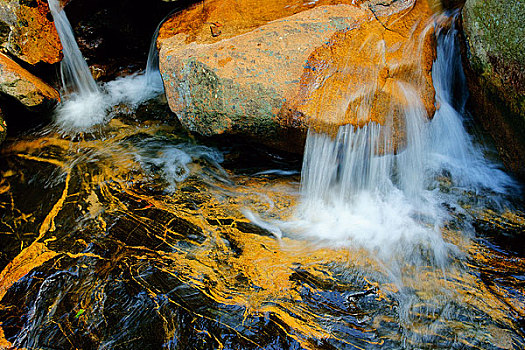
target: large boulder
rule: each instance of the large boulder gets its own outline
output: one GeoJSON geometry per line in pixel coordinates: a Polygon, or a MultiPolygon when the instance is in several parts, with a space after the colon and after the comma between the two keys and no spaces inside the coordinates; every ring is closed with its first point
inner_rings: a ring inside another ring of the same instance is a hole
{"type": "Polygon", "coordinates": [[[50,13],[48,4],[46,0],[2,0],[2,4],[0,7],[0,43],[13,55],[30,64],[35,64],[41,62],[52,64],[60,61],[62,57],[62,49],[59,38],[50,13]]]}
{"type": "Polygon", "coordinates": [[[0,92],[13,98],[19,101],[25,106],[32,110],[38,109],[40,107],[44,107],[52,106],[61,99],[58,92],[39,78],[33,75],[5,55],[0,52],[0,92]]]}
{"type": "Polygon", "coordinates": [[[432,27],[427,25],[432,13],[427,1],[403,0],[384,2],[377,1],[327,0],[312,1],[292,0],[250,1],[207,0],[172,16],[161,28],[158,43],[160,50],[160,66],[170,107],[178,116],[182,124],[191,130],[207,136],[225,133],[247,135],[267,144],[292,151],[301,150],[306,129],[310,126],[329,131],[343,124],[361,125],[373,121],[383,124],[393,123],[398,135],[402,135],[402,114],[408,103],[407,94],[419,96],[429,117],[434,114],[434,92],[431,76],[431,69],[435,53],[432,27]]]}
{"type": "Polygon", "coordinates": [[[463,24],[466,41],[466,65],[467,79],[471,94],[471,106],[476,116],[493,136],[505,164],[523,178],[525,178],[525,37],[525,2],[518,0],[501,1],[497,0],[467,0],[463,10],[463,24]]]}

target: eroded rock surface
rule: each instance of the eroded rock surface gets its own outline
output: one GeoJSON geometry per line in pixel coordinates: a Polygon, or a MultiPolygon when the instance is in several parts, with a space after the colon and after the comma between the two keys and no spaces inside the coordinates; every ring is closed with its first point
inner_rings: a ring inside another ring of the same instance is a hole
{"type": "Polygon", "coordinates": [[[160,65],[170,106],[186,127],[205,136],[227,133],[247,135],[268,144],[289,150],[302,150],[302,142],[307,126],[313,126],[327,130],[346,124],[362,125],[373,120],[382,124],[393,123],[397,134],[402,134],[402,114],[407,106],[407,94],[421,97],[421,103],[430,118],[434,112],[434,91],[431,78],[431,68],[434,57],[433,29],[427,25],[432,12],[426,1],[394,1],[388,4],[376,1],[294,1],[274,0],[263,2],[244,0],[233,3],[225,0],[208,0],[175,15],[163,25],[159,37],[160,65]]]}

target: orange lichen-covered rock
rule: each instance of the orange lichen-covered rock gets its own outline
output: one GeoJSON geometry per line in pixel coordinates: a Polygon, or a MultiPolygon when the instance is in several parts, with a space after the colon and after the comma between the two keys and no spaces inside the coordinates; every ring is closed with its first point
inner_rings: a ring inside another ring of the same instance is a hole
{"type": "Polygon", "coordinates": [[[432,13],[426,1],[402,0],[387,4],[376,1],[326,0],[312,1],[300,0],[242,1],[207,0],[175,15],[164,24],[159,34],[160,66],[170,106],[185,126],[192,130],[205,135],[228,133],[248,135],[272,145],[291,150],[302,148],[289,144],[301,141],[307,126],[321,127],[326,130],[349,123],[359,125],[372,121],[385,124],[391,119],[400,119],[398,115],[408,104],[407,91],[415,92],[430,117],[434,112],[434,91],[431,78],[431,69],[434,56],[433,31],[426,26],[432,13]]]}
{"type": "Polygon", "coordinates": [[[50,13],[48,4],[46,0],[33,0],[29,1],[15,0],[2,0],[3,4],[0,7],[0,26],[4,35],[0,36],[4,41],[8,51],[22,60],[30,64],[35,64],[41,62],[52,64],[60,61],[62,57],[62,47],[50,13]]]}
{"type": "Polygon", "coordinates": [[[27,71],[4,54],[0,53],[0,92],[16,99],[27,107],[31,108],[43,106],[55,103],[60,100],[59,94],[55,89],[48,85],[40,79],[27,71]]]}

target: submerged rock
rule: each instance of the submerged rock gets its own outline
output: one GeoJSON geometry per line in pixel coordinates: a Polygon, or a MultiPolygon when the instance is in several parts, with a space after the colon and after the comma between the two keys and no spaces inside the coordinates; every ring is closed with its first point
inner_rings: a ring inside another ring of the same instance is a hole
{"type": "Polygon", "coordinates": [[[523,22],[525,15],[525,2],[517,0],[508,1],[486,0],[468,0],[463,10],[463,23],[467,46],[466,51],[467,75],[472,101],[471,105],[476,115],[485,127],[493,136],[504,161],[507,166],[523,178],[525,177],[525,50],[525,26],[523,22]]]}
{"type": "Polygon", "coordinates": [[[9,96],[17,100],[27,107],[32,109],[36,108],[49,106],[59,101],[60,97],[58,92],[39,78],[33,75],[4,54],[0,53],[0,92],[9,96]]]}
{"type": "Polygon", "coordinates": [[[0,41],[11,54],[30,64],[35,64],[41,62],[52,64],[60,61],[62,56],[62,47],[49,11],[49,7],[46,0],[33,0],[29,1],[17,0],[2,0],[3,4],[0,7],[0,41]]]}
{"type": "Polygon", "coordinates": [[[226,133],[246,135],[264,143],[291,151],[300,151],[307,126],[313,126],[329,131],[343,124],[361,125],[373,121],[383,124],[393,123],[395,131],[402,140],[403,121],[400,117],[408,103],[408,96],[419,96],[428,116],[434,114],[434,92],[431,76],[431,68],[435,53],[432,27],[426,27],[432,11],[426,1],[405,0],[392,2],[388,5],[374,1],[335,1],[275,0],[257,3],[246,1],[209,0],[174,15],[161,28],[158,44],[160,48],[160,66],[170,107],[178,116],[182,124],[191,130],[207,136],[226,133]]]}

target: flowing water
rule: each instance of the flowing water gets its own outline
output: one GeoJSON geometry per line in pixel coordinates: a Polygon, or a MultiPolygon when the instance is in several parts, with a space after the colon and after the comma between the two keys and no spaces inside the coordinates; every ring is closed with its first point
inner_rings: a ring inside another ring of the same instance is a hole
{"type": "Polygon", "coordinates": [[[454,28],[439,33],[438,56],[433,72],[439,108],[431,123],[422,117],[422,106],[410,86],[399,85],[412,104],[405,109],[407,146],[395,156],[381,151],[389,148],[386,127],[371,123],[361,128],[342,126],[335,138],[309,132],[302,168],[299,160],[258,147],[231,142],[202,144],[181,129],[158,121],[173,118],[165,105],[144,93],[141,73],[96,87],[103,106],[103,118],[87,125],[81,134],[74,133],[83,122],[60,117],[75,112],[77,119],[95,114],[78,89],[57,109],[57,124],[5,144],[0,157],[0,347],[35,349],[441,349],[520,349],[525,347],[525,250],[521,242],[525,224],[518,184],[485,156],[489,151],[464,129],[471,124],[464,111],[465,92],[454,28]]]}
{"type": "Polygon", "coordinates": [[[154,42],[159,32],[155,32],[154,38],[149,54],[146,72],[131,75],[111,81],[99,87],[90,73],[89,68],[78,47],[70,24],[65,13],[58,0],[47,0],[63,47],[64,58],[61,64],[61,76],[65,101],[58,106],[55,114],[56,123],[64,133],[75,134],[81,132],[88,132],[109,121],[113,116],[113,110],[116,105],[125,104],[134,109],[143,102],[154,97],[163,91],[163,87],[159,80],[160,76],[158,69],[158,56],[154,42]]]}

